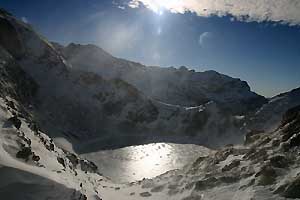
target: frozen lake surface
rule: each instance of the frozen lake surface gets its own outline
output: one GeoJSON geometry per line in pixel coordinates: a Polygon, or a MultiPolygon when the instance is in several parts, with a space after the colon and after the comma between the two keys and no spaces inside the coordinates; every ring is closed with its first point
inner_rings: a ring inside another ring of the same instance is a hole
{"type": "Polygon", "coordinates": [[[207,155],[211,152],[209,149],[198,145],[190,144],[157,143],[156,143],[134,146],[133,146],[112,150],[105,150],[92,153],[83,154],[82,156],[94,162],[99,168],[99,172],[110,179],[115,182],[131,182],[143,179],[144,178],[152,178],[171,170],[179,169],[192,162],[199,157],[207,155]]]}

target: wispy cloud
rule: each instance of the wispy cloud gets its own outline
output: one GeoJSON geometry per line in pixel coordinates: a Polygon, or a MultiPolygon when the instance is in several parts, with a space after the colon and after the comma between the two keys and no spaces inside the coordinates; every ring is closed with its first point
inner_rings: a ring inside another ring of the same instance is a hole
{"type": "Polygon", "coordinates": [[[199,45],[203,47],[205,44],[207,40],[207,39],[212,38],[213,34],[210,32],[205,32],[201,34],[200,33],[199,40],[199,45]]]}
{"type": "Polygon", "coordinates": [[[120,6],[119,4],[118,8],[124,10],[125,8],[125,6],[120,6]]]}
{"type": "Polygon", "coordinates": [[[136,8],[142,5],[150,9],[155,12],[159,12],[161,10],[168,10],[174,13],[179,13],[192,12],[198,14],[196,15],[207,17],[213,15],[223,16],[228,14],[234,16],[235,20],[248,21],[270,21],[282,23],[286,23],[292,25],[300,25],[300,0],[130,0],[128,6],[132,8],[136,8]]]}
{"type": "Polygon", "coordinates": [[[140,3],[140,1],[133,0],[129,2],[128,5],[129,7],[134,8],[138,8],[140,3]]]}

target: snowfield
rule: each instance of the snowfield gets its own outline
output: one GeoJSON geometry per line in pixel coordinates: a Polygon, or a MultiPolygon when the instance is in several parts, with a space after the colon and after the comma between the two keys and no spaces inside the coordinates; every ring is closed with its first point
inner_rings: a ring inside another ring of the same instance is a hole
{"type": "MultiPolygon", "coordinates": [[[[24,119],[20,118],[21,126],[18,130],[9,120],[13,115],[14,110],[10,108],[8,109],[4,100],[0,98],[0,126],[2,127],[0,133],[0,161],[1,165],[0,172],[1,176],[0,187],[0,194],[1,198],[17,200],[24,196],[27,199],[84,199],[86,194],[87,199],[142,199],[150,189],[146,186],[153,180],[146,180],[128,184],[118,184],[114,183],[107,178],[102,176],[97,173],[91,173],[75,167],[68,158],[66,150],[63,150],[56,146],[49,137],[40,131],[37,133],[29,128],[30,124],[24,119]],[[26,147],[30,148],[33,154],[25,155],[25,158],[16,158],[16,155],[26,147]],[[52,149],[47,148],[48,144],[54,144],[52,149]],[[34,161],[33,155],[40,158],[34,161]],[[57,158],[61,158],[64,162],[59,162],[57,158]]],[[[170,199],[167,194],[154,194],[150,199],[170,199]]],[[[152,187],[158,184],[159,180],[157,183],[151,183],[152,187]]],[[[136,167],[137,171],[139,169],[137,165],[136,167]]]]}
{"type": "MultiPolygon", "coordinates": [[[[28,199],[101,199],[109,200],[120,199],[155,199],[190,200],[188,199],[226,200],[231,199],[235,200],[268,199],[286,199],[273,192],[271,188],[277,188],[296,178],[300,171],[297,162],[291,166],[289,171],[280,171],[283,166],[275,165],[279,171],[278,176],[283,176],[275,182],[262,185],[253,184],[253,180],[262,181],[259,174],[262,167],[261,163],[251,156],[251,146],[246,147],[242,146],[228,147],[220,151],[207,151],[199,157],[193,164],[187,166],[183,169],[173,170],[156,177],[129,183],[118,184],[101,175],[98,171],[92,172],[90,168],[84,168],[78,156],[73,154],[73,160],[70,156],[70,152],[58,148],[49,137],[40,131],[32,130],[29,123],[24,118],[18,117],[19,121],[12,121],[12,117],[18,112],[18,104],[14,103],[14,109],[7,104],[8,100],[0,99],[0,123],[1,127],[0,156],[1,169],[0,194],[2,198],[17,199],[24,197],[28,199]],[[23,153],[29,147],[31,154],[23,153]],[[74,164],[77,159],[80,164],[74,164]]],[[[274,133],[273,141],[277,141],[283,130],[274,133]]],[[[258,151],[265,148],[270,148],[271,140],[256,150],[258,151]]],[[[264,141],[267,136],[266,134],[253,143],[256,145],[264,141]]],[[[281,149],[270,149],[268,153],[272,157],[281,149]]],[[[144,167],[155,163],[154,160],[149,160],[144,167]]],[[[260,159],[260,152],[255,158],[260,159]]],[[[137,170],[143,166],[135,166],[137,170]]]]}

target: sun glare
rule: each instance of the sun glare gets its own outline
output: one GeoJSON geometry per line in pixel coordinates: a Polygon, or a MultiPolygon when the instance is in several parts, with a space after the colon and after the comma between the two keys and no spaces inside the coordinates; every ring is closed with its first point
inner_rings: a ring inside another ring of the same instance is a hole
{"type": "Polygon", "coordinates": [[[156,1],[151,1],[151,3],[146,3],[146,6],[160,16],[163,15],[165,10],[171,10],[177,7],[177,6],[179,2],[178,0],[154,0],[156,1]]]}

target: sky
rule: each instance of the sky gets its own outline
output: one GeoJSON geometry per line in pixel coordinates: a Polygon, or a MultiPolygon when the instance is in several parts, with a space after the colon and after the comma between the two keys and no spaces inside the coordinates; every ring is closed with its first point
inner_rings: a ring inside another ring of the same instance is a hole
{"type": "Polygon", "coordinates": [[[71,42],[86,44],[89,43],[96,44],[115,56],[152,66],[171,67],[186,66],[197,71],[214,70],[248,82],[252,90],[262,95],[270,97],[300,86],[300,1],[296,0],[164,0],[30,0],[0,0],[0,7],[4,8],[25,22],[31,24],[40,33],[51,41],[55,41],[66,45],[71,42]]]}

